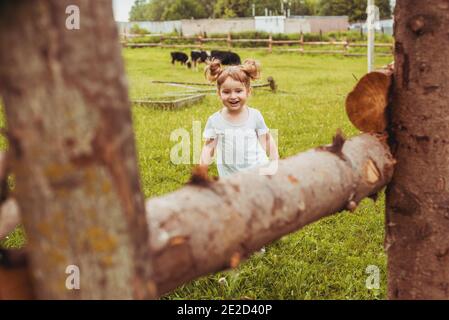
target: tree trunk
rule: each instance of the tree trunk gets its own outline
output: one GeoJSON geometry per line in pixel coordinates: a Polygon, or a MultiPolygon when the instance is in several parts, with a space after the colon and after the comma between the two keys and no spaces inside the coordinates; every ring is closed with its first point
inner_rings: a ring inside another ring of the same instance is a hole
{"type": "Polygon", "coordinates": [[[0,249],[0,300],[15,300],[32,299],[36,298],[34,294],[32,279],[31,279],[27,263],[28,261],[27,256],[23,249],[15,250],[6,250],[0,249]]]}
{"type": "Polygon", "coordinates": [[[395,13],[395,67],[393,105],[391,117],[392,145],[394,155],[398,162],[392,181],[387,190],[386,223],[386,248],[388,255],[388,296],[392,299],[449,299],[449,131],[448,112],[449,90],[449,73],[447,63],[447,54],[449,50],[449,2],[441,0],[418,1],[398,0],[395,13]]]}
{"type": "Polygon", "coordinates": [[[236,267],[241,260],[264,245],[271,242],[312,222],[345,209],[354,210],[361,199],[377,192],[391,180],[394,162],[387,145],[373,135],[363,134],[347,141],[341,150],[343,140],[338,135],[332,146],[318,148],[280,161],[277,173],[273,176],[257,174],[257,169],[252,172],[236,174],[215,182],[205,182],[195,177],[196,185],[187,186],[168,195],[148,200],[146,205],[151,237],[150,244],[152,255],[153,278],[158,288],[158,294],[162,294],[196,277],[231,267],[236,267]]]}
{"type": "Polygon", "coordinates": [[[112,17],[111,1],[99,0],[44,0],[40,1],[19,0],[0,2],[0,89],[4,101],[7,120],[12,172],[16,179],[15,192],[28,238],[27,248],[30,256],[30,266],[38,298],[98,299],[121,298],[144,298],[154,296],[154,284],[146,281],[151,271],[146,249],[148,238],[144,202],[140,189],[127,89],[116,26],[112,17]],[[80,30],[66,29],[66,7],[76,4],[80,10],[80,30]],[[76,265],[80,271],[80,290],[66,288],[66,267],[76,265]]]}

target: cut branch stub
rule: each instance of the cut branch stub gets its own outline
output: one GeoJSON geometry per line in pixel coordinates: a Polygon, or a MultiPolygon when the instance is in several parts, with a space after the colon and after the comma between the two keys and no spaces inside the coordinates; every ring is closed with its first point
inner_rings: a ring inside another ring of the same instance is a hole
{"type": "Polygon", "coordinates": [[[368,159],[365,164],[364,169],[365,178],[367,182],[373,184],[377,182],[379,180],[380,176],[379,170],[377,168],[374,162],[370,159],[368,159]]]}
{"type": "Polygon", "coordinates": [[[267,80],[271,90],[274,92],[276,92],[277,88],[277,84],[275,82],[274,78],[270,76],[270,77],[267,78],[267,80]]]}
{"type": "Polygon", "coordinates": [[[389,89],[392,81],[392,76],[393,70],[390,68],[383,70],[375,71],[367,74],[360,79],[352,92],[349,93],[346,100],[346,112],[353,125],[363,132],[384,132],[387,126],[386,108],[388,104],[389,89]]]}
{"type": "Polygon", "coordinates": [[[8,198],[6,201],[0,204],[0,241],[13,231],[20,222],[20,217],[19,208],[16,200],[12,198],[8,198]]]}

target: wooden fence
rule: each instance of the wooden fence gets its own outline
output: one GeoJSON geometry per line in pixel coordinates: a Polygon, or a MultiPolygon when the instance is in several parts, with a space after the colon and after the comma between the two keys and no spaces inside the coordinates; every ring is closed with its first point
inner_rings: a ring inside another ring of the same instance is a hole
{"type": "MultiPolygon", "coordinates": [[[[254,47],[244,47],[245,50],[257,50],[266,49],[270,54],[274,51],[279,52],[297,52],[305,54],[341,54],[345,56],[366,56],[366,53],[358,53],[350,52],[350,48],[367,47],[367,43],[357,43],[346,40],[342,41],[304,41],[304,36],[297,40],[273,40],[271,34],[269,38],[261,39],[232,39],[230,32],[226,38],[207,38],[200,36],[189,36],[179,37],[158,35],[159,39],[159,43],[143,43],[127,42],[128,38],[133,38],[135,35],[128,35],[122,36],[122,46],[131,48],[154,47],[169,48],[192,49],[214,49],[229,50],[233,48],[233,44],[240,43],[257,43],[266,44],[266,46],[254,47]],[[306,50],[305,46],[314,46],[318,47],[329,46],[341,47],[341,50],[306,50]],[[167,40],[174,41],[192,42],[188,44],[168,44],[163,42],[167,40]],[[226,46],[217,46],[211,47],[206,44],[212,42],[221,42],[226,43],[226,46]],[[286,45],[293,46],[299,46],[295,48],[272,49],[276,46],[284,46],[286,45]]],[[[376,43],[374,47],[383,48],[389,48],[391,53],[381,52],[375,54],[378,56],[392,56],[394,45],[390,43],[376,43]]]]}

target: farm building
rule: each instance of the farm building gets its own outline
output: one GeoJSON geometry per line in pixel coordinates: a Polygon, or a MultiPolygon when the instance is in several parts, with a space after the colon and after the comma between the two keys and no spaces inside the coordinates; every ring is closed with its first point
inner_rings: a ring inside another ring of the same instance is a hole
{"type": "MultiPolygon", "coordinates": [[[[376,22],[375,23],[375,31],[378,32],[384,33],[389,35],[393,35],[393,19],[388,19],[384,20],[380,20],[376,22]]],[[[357,23],[351,24],[349,28],[351,30],[360,30],[362,27],[364,33],[367,33],[367,27],[365,22],[359,22],[357,23]]]]}
{"type": "Polygon", "coordinates": [[[152,33],[161,33],[182,32],[183,35],[190,36],[207,32],[208,34],[215,33],[240,32],[247,31],[262,31],[276,33],[302,33],[317,32],[344,31],[349,28],[348,16],[292,16],[288,17],[282,16],[257,16],[255,17],[223,19],[204,19],[188,20],[188,19],[172,21],[154,21],[132,22],[117,22],[121,34],[128,33],[132,26],[137,25],[141,28],[146,29],[152,33]]]}

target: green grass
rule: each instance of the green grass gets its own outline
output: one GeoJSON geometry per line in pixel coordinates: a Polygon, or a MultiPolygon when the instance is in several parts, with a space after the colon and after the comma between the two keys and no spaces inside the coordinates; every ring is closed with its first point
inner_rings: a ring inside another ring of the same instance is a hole
{"type": "MultiPolygon", "coordinates": [[[[267,246],[267,251],[264,255],[256,254],[234,270],[207,276],[184,285],[163,298],[168,299],[237,299],[241,298],[260,299],[384,299],[386,290],[385,257],[383,249],[384,225],[384,199],[383,194],[376,204],[369,199],[363,201],[355,213],[345,212],[314,223],[267,246]],[[377,265],[380,269],[381,288],[377,290],[365,289],[365,270],[368,265],[377,265]],[[226,283],[217,282],[222,277],[226,277],[226,283]]],[[[254,58],[261,62],[263,79],[272,75],[282,92],[275,94],[263,89],[256,89],[248,104],[261,111],[268,126],[279,131],[279,150],[281,159],[316,146],[329,143],[337,128],[341,128],[349,137],[359,132],[349,123],[344,111],[344,99],[355,84],[354,77],[359,78],[366,72],[366,59],[334,56],[312,56],[289,53],[269,53],[243,50],[237,50],[242,58],[254,58]]],[[[192,135],[192,121],[200,121],[203,127],[208,116],[220,108],[219,99],[211,93],[202,103],[176,111],[165,111],[133,106],[133,118],[136,137],[142,186],[146,197],[161,195],[180,188],[189,178],[192,165],[175,165],[170,162],[170,149],[178,142],[169,140],[172,130],[184,128],[192,135]]],[[[204,82],[203,74],[177,66],[173,67],[169,62],[169,49],[146,48],[142,49],[124,49],[123,54],[125,59],[131,98],[154,97],[167,93],[181,92],[187,89],[159,84],[152,84],[150,80],[163,80],[204,82]]],[[[23,246],[24,238],[23,231],[19,229],[4,242],[2,246],[15,247],[23,246]]],[[[380,66],[389,63],[392,58],[378,58],[376,65],[380,66]]],[[[217,175],[216,169],[212,167],[211,174],[217,175]]]]}

